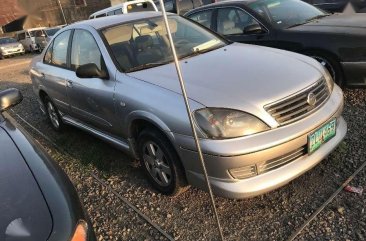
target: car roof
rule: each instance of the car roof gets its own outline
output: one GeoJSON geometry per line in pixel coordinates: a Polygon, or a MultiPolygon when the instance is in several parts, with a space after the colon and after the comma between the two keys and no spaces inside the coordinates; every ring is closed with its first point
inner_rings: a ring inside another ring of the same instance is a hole
{"type": "MultiPolygon", "coordinates": [[[[101,29],[105,27],[121,24],[132,21],[136,21],[137,20],[162,16],[162,12],[150,11],[143,11],[145,12],[140,12],[124,14],[111,16],[106,16],[106,17],[87,20],[81,21],[70,25],[65,28],[70,29],[68,28],[72,29],[79,26],[87,25],[92,27],[96,29],[101,29]]],[[[166,13],[169,15],[175,15],[177,14],[166,13]]]]}

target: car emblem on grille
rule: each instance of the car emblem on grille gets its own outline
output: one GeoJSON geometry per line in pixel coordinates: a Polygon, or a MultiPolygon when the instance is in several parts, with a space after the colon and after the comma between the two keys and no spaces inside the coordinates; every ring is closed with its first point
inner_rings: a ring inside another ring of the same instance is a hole
{"type": "Polygon", "coordinates": [[[307,102],[310,106],[314,106],[315,105],[317,100],[315,94],[312,92],[310,92],[307,96],[307,102]]]}

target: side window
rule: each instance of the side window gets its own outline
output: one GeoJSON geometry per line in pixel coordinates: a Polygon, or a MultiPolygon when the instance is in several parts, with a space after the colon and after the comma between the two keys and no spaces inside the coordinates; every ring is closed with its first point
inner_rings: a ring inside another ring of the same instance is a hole
{"type": "Polygon", "coordinates": [[[198,23],[206,27],[211,29],[211,22],[213,10],[206,10],[208,11],[204,11],[193,14],[189,16],[189,18],[198,23]]]}
{"type": "Polygon", "coordinates": [[[259,24],[254,18],[244,11],[237,8],[225,8],[223,9],[218,9],[217,26],[217,30],[219,34],[226,35],[243,34],[246,27],[256,24],[259,24]]]}
{"type": "Polygon", "coordinates": [[[85,30],[75,30],[73,37],[72,43],[71,62],[71,69],[76,70],[79,66],[87,64],[92,63],[96,64],[101,71],[104,67],[104,63],[102,55],[96,42],[92,34],[85,30]]]}
{"type": "Polygon", "coordinates": [[[96,15],[95,18],[99,18],[104,17],[106,16],[105,12],[104,14],[96,15]]]}
{"type": "Polygon", "coordinates": [[[109,11],[111,12],[107,12],[107,16],[113,16],[114,15],[114,11],[109,11]]]}
{"type": "Polygon", "coordinates": [[[45,54],[44,59],[44,63],[49,64],[53,63],[52,62],[52,57],[53,45],[53,41],[48,48],[45,54]]]}
{"type": "Polygon", "coordinates": [[[61,33],[54,39],[52,51],[51,64],[62,67],[67,67],[67,53],[69,40],[71,31],[70,30],[61,33]]]}
{"type": "Polygon", "coordinates": [[[121,8],[119,9],[118,9],[114,11],[114,15],[117,15],[122,14],[122,8],[121,8]]]}

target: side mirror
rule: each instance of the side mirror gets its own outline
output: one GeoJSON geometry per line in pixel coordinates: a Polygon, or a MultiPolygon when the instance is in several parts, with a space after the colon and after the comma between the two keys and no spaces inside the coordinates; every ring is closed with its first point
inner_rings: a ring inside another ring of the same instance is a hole
{"type": "Polygon", "coordinates": [[[97,66],[97,65],[93,63],[89,63],[81,66],[76,69],[76,73],[77,77],[82,78],[95,78],[106,79],[108,78],[108,74],[103,70],[100,70],[97,66]]]}
{"type": "Polygon", "coordinates": [[[23,97],[21,93],[18,89],[12,88],[5,90],[0,92],[0,112],[6,111],[8,109],[20,103],[23,99],[23,97]]]}
{"type": "Polygon", "coordinates": [[[243,33],[246,34],[257,34],[262,33],[264,32],[262,28],[259,24],[251,24],[253,25],[249,25],[244,28],[243,33]]]}

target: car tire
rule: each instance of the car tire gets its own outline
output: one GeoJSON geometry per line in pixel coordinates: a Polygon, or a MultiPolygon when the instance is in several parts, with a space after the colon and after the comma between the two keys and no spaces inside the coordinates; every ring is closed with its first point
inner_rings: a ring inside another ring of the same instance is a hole
{"type": "Polygon", "coordinates": [[[44,103],[46,112],[48,119],[50,122],[53,129],[57,131],[61,131],[64,127],[61,117],[57,108],[53,103],[47,95],[44,99],[44,103]]]}
{"type": "Polygon", "coordinates": [[[329,54],[316,51],[312,52],[308,52],[305,54],[315,59],[327,69],[331,75],[335,83],[339,85],[339,86],[343,86],[344,82],[343,79],[343,72],[340,64],[335,58],[330,55],[329,54]]]}
{"type": "Polygon", "coordinates": [[[141,165],[147,177],[155,189],[166,195],[176,196],[188,189],[183,167],[181,164],[179,157],[167,138],[157,131],[153,129],[144,129],[140,134],[137,141],[137,151],[141,165]]]}

